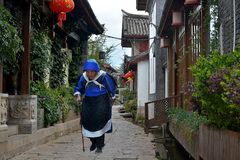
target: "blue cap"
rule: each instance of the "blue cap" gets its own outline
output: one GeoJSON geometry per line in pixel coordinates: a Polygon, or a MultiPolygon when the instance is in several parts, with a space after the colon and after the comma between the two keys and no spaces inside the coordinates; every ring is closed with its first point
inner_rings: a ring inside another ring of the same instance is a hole
{"type": "Polygon", "coordinates": [[[96,60],[94,59],[90,59],[86,61],[83,68],[84,71],[88,71],[89,70],[99,72],[100,70],[100,68],[96,60]]]}

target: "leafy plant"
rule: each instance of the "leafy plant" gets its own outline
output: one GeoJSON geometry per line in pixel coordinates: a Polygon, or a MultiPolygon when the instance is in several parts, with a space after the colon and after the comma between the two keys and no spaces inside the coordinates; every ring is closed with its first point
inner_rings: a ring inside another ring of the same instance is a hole
{"type": "Polygon", "coordinates": [[[65,76],[66,78],[65,66],[70,63],[70,57],[66,51],[62,51],[61,40],[61,38],[57,36],[56,36],[53,42],[52,51],[53,61],[53,65],[50,72],[50,86],[53,88],[57,88],[65,84],[67,83],[64,80],[65,76]]]}
{"type": "Polygon", "coordinates": [[[99,64],[101,68],[103,68],[103,64],[109,64],[110,62],[111,54],[115,49],[116,47],[112,45],[113,46],[108,47],[107,45],[106,47],[106,37],[105,37],[102,35],[101,35],[90,39],[88,45],[89,54],[88,57],[90,59],[95,59],[99,64]],[[100,51],[104,51],[105,53],[105,57],[104,59],[100,59],[99,56],[100,51]]]}
{"type": "Polygon", "coordinates": [[[50,74],[50,69],[52,66],[52,59],[51,54],[52,42],[48,35],[48,31],[46,30],[42,30],[44,31],[37,31],[32,34],[32,47],[31,62],[31,66],[33,73],[33,77],[34,81],[43,81],[45,80],[47,75],[50,74]]]}
{"type": "Polygon", "coordinates": [[[124,99],[123,101],[125,102],[131,100],[135,99],[136,98],[136,94],[132,91],[131,91],[128,89],[122,91],[122,95],[124,99]]]}
{"type": "Polygon", "coordinates": [[[74,98],[72,94],[73,92],[72,87],[62,86],[55,89],[52,89],[42,82],[37,81],[39,82],[33,82],[31,86],[31,94],[39,95],[38,96],[38,107],[43,108],[45,112],[44,111],[45,126],[52,125],[60,121],[65,122],[66,119],[69,112],[72,108],[74,109],[76,114],[79,114],[79,106],[75,104],[74,98]]]}
{"type": "Polygon", "coordinates": [[[12,16],[9,11],[7,11],[4,7],[0,5],[0,16],[1,14],[0,21],[0,31],[1,29],[0,36],[0,42],[1,46],[0,47],[0,64],[4,64],[5,68],[9,70],[5,70],[8,72],[6,73],[12,72],[16,72],[16,71],[18,67],[16,66],[17,64],[16,55],[22,48],[22,42],[19,36],[18,35],[17,29],[14,26],[14,21],[12,16]],[[8,67],[8,69],[7,66],[11,66],[13,68],[8,67]],[[14,68],[15,70],[12,69],[14,68]]]}
{"type": "Polygon", "coordinates": [[[70,94],[69,89],[69,88],[65,86],[63,86],[59,87],[56,91],[57,95],[56,93],[56,99],[59,109],[60,107],[61,113],[61,118],[63,122],[66,120],[68,114],[71,109],[71,105],[70,105],[72,101],[74,102],[72,94],[70,94]]]}
{"type": "Polygon", "coordinates": [[[80,72],[79,66],[83,66],[82,62],[81,51],[81,47],[76,47],[72,49],[72,61],[70,62],[69,71],[69,82],[71,85],[75,85],[78,81],[79,80],[80,72]]]}
{"type": "Polygon", "coordinates": [[[206,116],[202,116],[195,112],[190,112],[185,110],[181,108],[177,108],[174,107],[170,108],[169,108],[167,112],[170,119],[176,123],[181,124],[189,128],[189,131],[193,133],[194,132],[198,131],[201,124],[204,124],[208,122],[207,118],[206,116]]]}
{"type": "Polygon", "coordinates": [[[138,113],[135,119],[136,123],[137,123],[141,126],[144,126],[145,121],[145,117],[143,115],[139,114],[138,113]]]}
{"type": "Polygon", "coordinates": [[[124,108],[125,108],[127,112],[131,113],[133,117],[133,119],[135,119],[137,112],[137,100],[135,99],[131,99],[133,100],[130,100],[125,103],[124,104],[124,108]]]}
{"type": "Polygon", "coordinates": [[[193,73],[194,80],[193,84],[194,88],[193,95],[200,103],[202,110],[207,116],[211,124],[221,128],[225,128],[240,131],[240,109],[238,104],[239,96],[238,98],[239,84],[238,86],[239,78],[239,72],[238,68],[240,60],[240,54],[239,49],[229,54],[222,55],[218,52],[214,52],[208,57],[200,57],[195,65],[191,68],[193,73]]]}
{"type": "Polygon", "coordinates": [[[52,125],[60,120],[60,111],[58,107],[58,104],[56,100],[57,96],[55,92],[50,88],[49,88],[42,82],[32,83],[31,90],[32,94],[38,95],[38,107],[43,108],[44,110],[44,120],[45,126],[52,125]]]}

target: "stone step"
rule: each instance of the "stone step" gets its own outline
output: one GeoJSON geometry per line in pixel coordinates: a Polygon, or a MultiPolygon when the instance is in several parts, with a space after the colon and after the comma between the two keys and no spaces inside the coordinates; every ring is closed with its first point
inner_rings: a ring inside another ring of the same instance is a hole
{"type": "Polygon", "coordinates": [[[8,135],[9,137],[15,135],[19,134],[18,133],[18,125],[8,125],[8,135]]]}
{"type": "Polygon", "coordinates": [[[125,113],[126,112],[125,108],[119,108],[118,111],[120,113],[125,113]]]}
{"type": "Polygon", "coordinates": [[[133,118],[132,114],[130,113],[121,113],[120,115],[125,118],[133,118]]]}

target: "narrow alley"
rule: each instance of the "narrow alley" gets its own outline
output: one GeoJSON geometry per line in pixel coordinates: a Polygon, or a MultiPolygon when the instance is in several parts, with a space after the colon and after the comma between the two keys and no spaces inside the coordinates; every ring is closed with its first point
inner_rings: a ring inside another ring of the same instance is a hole
{"type": "Polygon", "coordinates": [[[113,106],[113,134],[106,135],[106,144],[103,150],[103,154],[97,154],[89,151],[90,144],[89,140],[85,138],[85,152],[82,151],[82,144],[80,132],[76,132],[60,138],[54,141],[30,150],[22,154],[11,159],[12,160],[52,160],[56,159],[59,160],[155,160],[154,145],[150,142],[153,138],[151,134],[148,135],[144,134],[143,128],[135,125],[125,120],[121,117],[117,111],[118,106],[113,106]]]}

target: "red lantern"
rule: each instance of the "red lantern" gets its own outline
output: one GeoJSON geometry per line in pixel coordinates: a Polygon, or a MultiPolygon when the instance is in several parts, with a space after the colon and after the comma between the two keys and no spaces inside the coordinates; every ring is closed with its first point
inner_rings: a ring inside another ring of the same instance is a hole
{"type": "Polygon", "coordinates": [[[134,73],[131,71],[130,71],[124,75],[123,78],[127,79],[132,78],[134,77],[134,73]]]}
{"type": "Polygon", "coordinates": [[[183,4],[188,5],[199,5],[200,4],[200,0],[185,0],[185,3],[183,4]]]}
{"type": "Polygon", "coordinates": [[[62,27],[62,21],[66,21],[66,13],[70,12],[74,9],[75,5],[73,0],[52,0],[50,3],[50,9],[54,12],[58,14],[58,18],[59,26],[62,27]]]}

